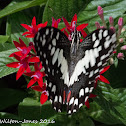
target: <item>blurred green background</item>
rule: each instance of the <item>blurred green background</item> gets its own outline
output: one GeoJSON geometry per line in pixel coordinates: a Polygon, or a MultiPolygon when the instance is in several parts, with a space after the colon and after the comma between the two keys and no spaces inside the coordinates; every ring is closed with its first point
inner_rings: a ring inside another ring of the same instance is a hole
{"type": "MultiPolygon", "coordinates": [[[[27,89],[27,83],[29,82],[30,78],[23,76],[16,82],[16,73],[17,69],[9,68],[5,65],[16,60],[8,57],[12,52],[16,51],[16,50],[12,42],[13,40],[18,41],[19,37],[28,45],[28,42],[33,41],[33,39],[22,37],[22,33],[26,31],[20,24],[22,23],[31,25],[32,18],[35,16],[37,20],[37,24],[43,22],[48,21],[48,25],[51,25],[52,17],[56,19],[64,17],[70,22],[75,13],[77,14],[78,18],[78,25],[82,23],[88,23],[86,31],[88,33],[96,29],[95,26],[95,22],[98,21],[101,23],[100,19],[97,13],[97,5],[103,7],[105,19],[108,25],[109,16],[113,16],[114,20],[114,24],[117,29],[118,17],[124,17],[124,27],[126,23],[126,0],[0,0],[0,120],[5,119],[25,120],[23,119],[32,120],[36,120],[40,121],[45,119],[50,120],[55,120],[55,123],[45,123],[41,124],[27,123],[12,124],[16,126],[43,126],[47,125],[62,126],[110,126],[122,126],[126,125],[126,60],[118,60],[115,56],[114,59],[115,63],[111,67],[104,75],[110,82],[110,86],[104,83],[99,82],[97,87],[92,94],[96,94],[98,96],[96,98],[90,99],[90,109],[88,109],[84,106],[76,113],[69,117],[65,112],[59,113],[55,112],[52,108],[50,102],[46,102],[44,105],[40,105],[39,98],[41,94],[30,89],[27,89]]],[[[59,25],[59,28],[63,28],[65,26],[62,20],[59,25]]],[[[126,38],[125,32],[121,37],[126,38]]],[[[123,44],[126,44],[125,40],[123,44]]],[[[4,123],[0,125],[5,125],[4,123]]],[[[6,124],[8,126],[10,124],[6,124]]]]}

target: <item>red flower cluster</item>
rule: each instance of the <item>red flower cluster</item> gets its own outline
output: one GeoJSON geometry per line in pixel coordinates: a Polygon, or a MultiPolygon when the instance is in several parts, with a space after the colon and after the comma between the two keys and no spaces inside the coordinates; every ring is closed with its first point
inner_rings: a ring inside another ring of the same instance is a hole
{"type": "MultiPolygon", "coordinates": [[[[68,38],[71,41],[72,39],[71,39],[71,34],[75,30],[75,26],[77,31],[80,31],[84,39],[87,36],[87,33],[83,30],[88,25],[88,23],[87,24],[81,24],[81,25],[77,26],[77,15],[75,14],[72,19],[71,24],[68,23],[68,21],[63,17],[64,24],[65,23],[66,27],[61,29],[61,31],[63,31],[68,38]],[[68,30],[66,31],[66,29],[68,30]],[[67,31],[69,31],[67,32],[67,31]],[[69,32],[69,34],[68,33],[69,32]],[[77,27],[76,26],[77,26],[77,27]]],[[[81,43],[83,39],[80,40],[81,43]]]]}
{"type": "Polygon", "coordinates": [[[25,32],[21,35],[28,35],[24,37],[33,38],[34,38],[40,27],[41,28],[46,27],[48,22],[43,23],[45,24],[39,23],[41,24],[36,25],[36,19],[34,16],[32,20],[31,26],[26,24],[21,24],[24,28],[28,30],[28,31],[25,32]]]}
{"type": "MultiPolygon", "coordinates": [[[[46,91],[46,85],[44,81],[43,83],[43,77],[45,77],[45,73],[42,71],[42,67],[43,68],[39,58],[36,55],[35,47],[34,46],[32,42],[29,43],[29,46],[25,46],[27,45],[21,40],[23,39],[19,38],[19,42],[13,41],[13,42],[15,46],[18,50],[18,51],[13,53],[8,57],[13,57],[18,60],[16,61],[18,62],[13,62],[6,65],[9,67],[15,68],[19,68],[19,69],[16,76],[16,80],[17,80],[24,74],[31,77],[32,78],[29,83],[28,82],[27,88],[31,87],[32,89],[37,91],[42,92],[42,94],[40,100],[41,104],[43,104],[48,99],[48,95],[46,91]],[[34,66],[34,71],[31,71],[31,70],[30,66],[34,66]],[[31,86],[36,83],[37,81],[38,85],[34,86],[31,86]]],[[[70,25],[67,20],[63,17],[63,20],[66,26],[65,28],[61,29],[61,31],[63,31],[65,33],[69,40],[71,40],[71,32],[73,32],[75,28],[79,31],[80,31],[84,39],[87,35],[86,33],[83,29],[89,24],[82,24],[78,26],[76,27],[76,26],[77,24],[77,16],[75,13],[72,20],[70,25]]],[[[43,23],[45,24],[39,23],[41,24],[36,25],[36,19],[34,16],[32,20],[31,26],[26,24],[21,24],[24,28],[28,30],[28,31],[23,33],[22,35],[27,35],[24,37],[32,38],[35,36],[39,29],[47,26],[47,22],[43,23]]],[[[102,81],[106,83],[109,83],[107,79],[104,78],[101,74],[105,72],[110,66],[107,67],[106,66],[102,72],[101,72],[99,77],[96,79],[96,83],[98,79],[99,80],[102,81]]],[[[58,25],[61,20],[62,19],[55,20],[53,17],[52,19],[52,27],[58,28],[58,25]]],[[[85,103],[86,106],[89,107],[88,99],[85,103]]],[[[91,94],[90,97],[95,97],[95,95],[91,94]]]]}

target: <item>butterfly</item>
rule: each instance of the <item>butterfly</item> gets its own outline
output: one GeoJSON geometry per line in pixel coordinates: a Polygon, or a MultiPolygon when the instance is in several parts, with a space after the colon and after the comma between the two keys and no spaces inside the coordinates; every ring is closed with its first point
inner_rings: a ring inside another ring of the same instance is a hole
{"type": "Polygon", "coordinates": [[[95,79],[99,76],[99,74],[103,69],[113,52],[116,47],[116,33],[109,29],[98,29],[89,34],[82,42],[80,42],[81,34],[80,32],[75,29],[71,34],[72,41],[69,41],[66,35],[58,29],[57,28],[46,26],[48,27],[42,28],[40,29],[36,35],[34,39],[35,49],[36,47],[37,54],[40,58],[44,67],[46,75],[47,85],[48,98],[49,98],[51,102],[53,107],[57,112],[61,112],[64,104],[67,106],[67,114],[71,114],[75,112],[82,106],[83,106],[88,99],[94,88],[95,79]]]}

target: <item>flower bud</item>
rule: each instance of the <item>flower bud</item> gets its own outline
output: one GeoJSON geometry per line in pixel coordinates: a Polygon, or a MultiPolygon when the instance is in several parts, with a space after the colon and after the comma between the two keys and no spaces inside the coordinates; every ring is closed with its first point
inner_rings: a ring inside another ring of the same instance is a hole
{"type": "Polygon", "coordinates": [[[100,29],[100,23],[99,22],[95,22],[95,25],[97,29],[100,29]]]}
{"type": "Polygon", "coordinates": [[[110,26],[113,26],[114,20],[112,16],[110,16],[109,19],[110,26]]]}
{"type": "Polygon", "coordinates": [[[98,14],[99,16],[103,16],[103,8],[100,6],[98,6],[97,11],[98,9],[98,14]]]}
{"type": "Polygon", "coordinates": [[[125,45],[121,47],[121,50],[126,50],[126,45],[125,45]]]}
{"type": "Polygon", "coordinates": [[[110,58],[110,63],[111,65],[114,64],[114,59],[112,58],[110,58]]]}
{"type": "Polygon", "coordinates": [[[119,41],[121,43],[123,43],[123,38],[120,38],[119,41]]]}
{"type": "Polygon", "coordinates": [[[116,31],[115,27],[111,26],[110,28],[113,32],[117,32],[116,31]]]}
{"type": "Polygon", "coordinates": [[[122,28],[121,32],[122,34],[125,30],[125,28],[122,28]]]}
{"type": "Polygon", "coordinates": [[[106,28],[104,26],[100,26],[101,29],[106,28]]]}
{"type": "Polygon", "coordinates": [[[118,23],[119,29],[122,29],[123,23],[123,18],[121,18],[123,17],[119,18],[118,23]]]}
{"type": "Polygon", "coordinates": [[[124,54],[122,53],[118,53],[117,58],[120,59],[124,59],[124,54]]]}

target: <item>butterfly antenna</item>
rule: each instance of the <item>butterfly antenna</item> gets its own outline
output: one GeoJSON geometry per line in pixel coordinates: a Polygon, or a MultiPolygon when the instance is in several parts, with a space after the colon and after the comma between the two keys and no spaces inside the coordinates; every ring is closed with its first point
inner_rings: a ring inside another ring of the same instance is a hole
{"type": "Polygon", "coordinates": [[[74,31],[73,31],[71,36],[72,38],[71,48],[74,44],[74,42],[76,31],[76,20],[74,23],[75,27],[74,31]]]}

